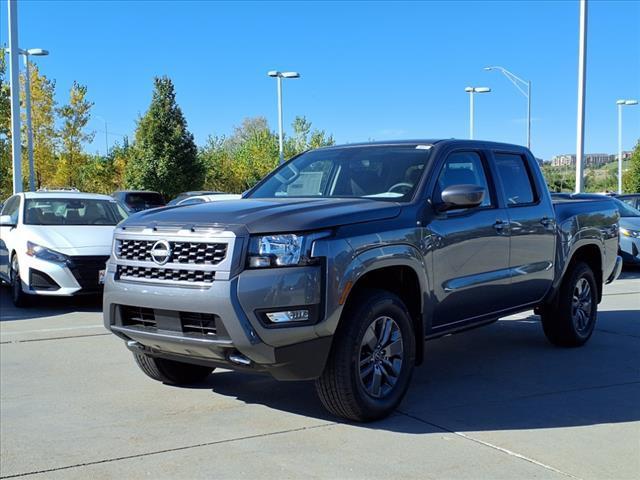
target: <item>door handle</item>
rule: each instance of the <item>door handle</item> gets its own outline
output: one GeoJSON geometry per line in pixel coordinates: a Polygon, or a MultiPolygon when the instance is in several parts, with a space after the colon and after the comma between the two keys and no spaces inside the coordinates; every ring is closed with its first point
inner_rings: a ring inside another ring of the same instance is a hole
{"type": "Polygon", "coordinates": [[[499,233],[502,233],[504,230],[508,225],[508,223],[498,219],[494,224],[493,226],[495,230],[499,233]]]}
{"type": "Polygon", "coordinates": [[[554,220],[548,217],[543,217],[540,221],[541,224],[546,228],[554,224],[554,220]]]}

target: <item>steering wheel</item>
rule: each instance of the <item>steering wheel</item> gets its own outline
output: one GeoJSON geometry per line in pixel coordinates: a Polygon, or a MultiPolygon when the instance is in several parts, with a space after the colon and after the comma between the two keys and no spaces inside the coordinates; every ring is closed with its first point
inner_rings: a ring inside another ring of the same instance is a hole
{"type": "Polygon", "coordinates": [[[409,183],[405,182],[400,182],[391,186],[388,190],[388,192],[392,192],[397,189],[404,189],[404,191],[400,191],[396,193],[402,193],[403,195],[409,192],[413,187],[413,185],[409,183]]]}

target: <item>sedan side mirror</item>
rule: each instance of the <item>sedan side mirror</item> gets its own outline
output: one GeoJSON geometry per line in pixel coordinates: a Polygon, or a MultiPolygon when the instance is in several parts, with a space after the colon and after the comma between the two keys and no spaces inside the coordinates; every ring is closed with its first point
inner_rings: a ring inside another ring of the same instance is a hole
{"type": "Polygon", "coordinates": [[[11,219],[13,218],[9,215],[0,215],[0,226],[9,227],[16,227],[16,223],[11,219]]]}
{"type": "Polygon", "coordinates": [[[477,207],[481,205],[484,199],[486,191],[484,187],[478,185],[464,184],[459,185],[453,185],[446,188],[442,191],[441,196],[442,202],[436,206],[439,211],[445,211],[454,209],[471,208],[477,207]]]}

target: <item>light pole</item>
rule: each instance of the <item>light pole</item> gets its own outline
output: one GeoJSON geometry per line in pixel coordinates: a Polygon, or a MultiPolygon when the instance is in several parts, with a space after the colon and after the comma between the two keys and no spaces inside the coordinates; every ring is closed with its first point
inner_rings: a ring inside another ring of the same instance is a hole
{"type": "Polygon", "coordinates": [[[491,89],[487,87],[466,87],[465,92],[469,93],[470,103],[470,108],[469,112],[470,116],[470,129],[469,138],[472,139],[474,138],[474,93],[487,93],[491,92],[491,89]]]}
{"type": "Polygon", "coordinates": [[[20,50],[20,54],[24,56],[25,74],[25,101],[27,136],[27,141],[29,168],[29,187],[30,191],[35,191],[35,169],[34,162],[33,137],[31,107],[30,80],[30,67],[29,56],[45,56],[49,54],[48,50],[36,49],[20,50]]]}
{"type": "Polygon", "coordinates": [[[622,107],[626,105],[629,106],[638,104],[638,100],[627,100],[621,99],[616,102],[618,109],[618,194],[622,194],[622,165],[623,161],[622,156],[622,107]]]}
{"type": "MultiPolygon", "coordinates": [[[[31,108],[30,77],[30,65],[29,56],[45,56],[50,53],[46,50],[37,48],[25,50],[21,49],[18,50],[19,54],[23,56],[25,69],[25,111],[27,134],[27,146],[29,166],[29,191],[35,191],[35,171],[34,162],[32,121],[31,108]]],[[[8,53],[10,53],[8,48],[4,50],[8,53]]]]}
{"type": "Polygon", "coordinates": [[[499,66],[490,66],[485,68],[486,71],[499,70],[508,80],[512,82],[517,89],[526,97],[527,101],[527,148],[531,149],[531,81],[524,80],[514,74],[503,67],[499,66]],[[523,86],[526,86],[526,92],[523,87],[523,86]]]}
{"type": "Polygon", "coordinates": [[[283,138],[283,124],[282,101],[282,79],[285,78],[292,78],[290,79],[300,78],[300,74],[297,72],[289,72],[269,71],[267,75],[273,78],[277,78],[278,113],[279,146],[279,161],[282,165],[284,161],[283,138]]]}
{"type": "Polygon", "coordinates": [[[580,0],[579,27],[578,75],[578,83],[577,122],[576,149],[576,172],[575,193],[581,193],[584,186],[584,172],[583,168],[584,156],[584,137],[585,115],[586,79],[587,41],[587,27],[588,9],[587,0],[580,0]]]}

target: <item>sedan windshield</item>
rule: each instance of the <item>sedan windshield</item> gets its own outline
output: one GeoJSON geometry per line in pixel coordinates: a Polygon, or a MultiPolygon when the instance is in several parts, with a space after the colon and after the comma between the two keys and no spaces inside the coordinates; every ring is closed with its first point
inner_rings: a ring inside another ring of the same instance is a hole
{"type": "Polygon", "coordinates": [[[30,225],[108,225],[115,226],[127,216],[126,212],[114,201],[108,200],[84,199],[42,198],[44,199],[26,199],[24,223],[30,225]]]}
{"type": "Polygon", "coordinates": [[[617,199],[614,199],[618,210],[621,217],[640,217],[640,211],[625,203],[617,199]]]}
{"type": "Polygon", "coordinates": [[[429,157],[430,145],[390,145],[320,149],[305,153],[287,162],[268,177],[249,194],[247,198],[263,198],[286,197],[290,198],[309,197],[347,197],[366,198],[399,201],[409,201],[419,182],[429,157]]]}

